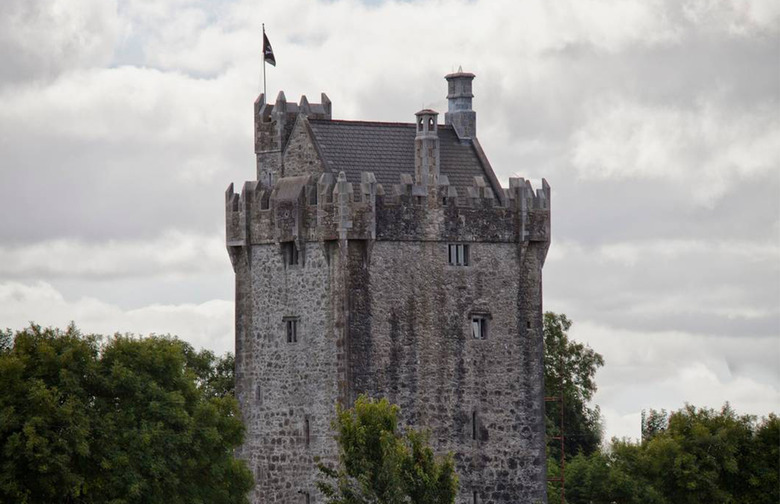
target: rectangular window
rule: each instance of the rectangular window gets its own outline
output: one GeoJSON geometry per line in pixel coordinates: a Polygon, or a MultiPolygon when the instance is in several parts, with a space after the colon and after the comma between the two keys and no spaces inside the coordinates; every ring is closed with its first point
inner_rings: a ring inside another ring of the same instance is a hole
{"type": "Polygon", "coordinates": [[[478,419],[476,410],[472,410],[472,439],[475,440],[477,439],[478,423],[477,425],[478,419]]]}
{"type": "Polygon", "coordinates": [[[488,322],[486,317],[482,315],[474,315],[471,317],[472,329],[472,335],[474,339],[482,340],[487,338],[488,322]]]}
{"type": "Polygon", "coordinates": [[[294,266],[299,264],[299,252],[294,242],[283,242],[282,245],[282,250],[283,258],[285,266],[294,266]]]}
{"type": "Polygon", "coordinates": [[[310,421],[308,417],[305,417],[304,426],[304,434],[305,446],[309,447],[310,443],[310,421]]]}
{"type": "Polygon", "coordinates": [[[286,339],[288,343],[297,343],[298,337],[298,317],[287,317],[284,319],[285,323],[286,339]]]}
{"type": "Polygon", "coordinates": [[[473,491],[473,504],[479,504],[478,499],[478,493],[477,491],[473,491]]]}
{"type": "Polygon", "coordinates": [[[448,261],[450,265],[457,266],[469,266],[469,244],[448,244],[448,261]]]}

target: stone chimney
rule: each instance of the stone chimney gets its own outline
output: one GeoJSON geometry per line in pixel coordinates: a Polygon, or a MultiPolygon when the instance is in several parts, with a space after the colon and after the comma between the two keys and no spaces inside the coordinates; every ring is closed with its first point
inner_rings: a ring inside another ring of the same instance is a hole
{"type": "Polygon", "coordinates": [[[448,82],[448,110],[445,114],[445,125],[452,125],[460,138],[465,138],[472,139],[476,137],[476,114],[472,109],[472,82],[475,77],[474,74],[465,72],[459,67],[458,72],[447,75],[445,78],[448,82]]]}
{"type": "Polygon", "coordinates": [[[437,130],[437,122],[438,112],[429,109],[425,109],[416,113],[415,163],[415,184],[425,186],[431,185],[437,186],[439,177],[439,140],[437,130]]]}

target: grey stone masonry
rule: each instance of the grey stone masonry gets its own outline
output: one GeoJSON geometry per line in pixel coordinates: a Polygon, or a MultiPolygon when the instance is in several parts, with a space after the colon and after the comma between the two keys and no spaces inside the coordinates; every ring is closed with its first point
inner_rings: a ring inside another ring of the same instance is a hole
{"type": "Polygon", "coordinates": [[[451,108],[446,117],[457,133],[437,124],[437,112],[422,109],[411,124],[339,122],[331,119],[331,103],[323,93],[320,104],[286,102],[283,92],[271,106],[261,94],[255,105],[257,180],[245,183],[238,195],[231,184],[226,193],[226,243],[236,276],[236,391],[248,435],[237,455],[249,463],[257,482],[250,500],[255,504],[324,502],[316,487],[316,460],[332,465],[338,461],[331,425],[337,404],[350,406],[360,394],[387,398],[401,407],[403,424],[428,429],[436,453],[453,452],[461,485],[457,503],[542,503],[547,502],[543,382],[542,269],[550,242],[550,189],[545,180],[538,190],[523,178],[510,178],[509,188],[501,188],[476,138],[470,98],[473,75],[461,72],[448,76],[451,108]],[[360,161],[381,168],[381,179],[370,170],[355,171],[360,161]],[[468,108],[452,108],[453,100],[467,100],[468,108]],[[372,152],[348,152],[378,145],[372,152]],[[382,131],[393,137],[388,143],[381,139],[382,131]],[[402,153],[384,151],[388,147],[406,150],[402,153]]]}
{"type": "Polygon", "coordinates": [[[453,126],[458,134],[462,138],[476,138],[476,114],[472,109],[472,82],[475,77],[475,74],[463,72],[460,67],[458,72],[447,75],[445,78],[448,82],[448,110],[445,114],[445,124],[453,126]]]}

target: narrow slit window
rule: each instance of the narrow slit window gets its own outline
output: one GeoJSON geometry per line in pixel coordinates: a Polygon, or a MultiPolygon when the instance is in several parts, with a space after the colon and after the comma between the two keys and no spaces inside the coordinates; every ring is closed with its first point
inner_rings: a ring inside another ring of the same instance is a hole
{"type": "Polygon", "coordinates": [[[478,504],[478,493],[477,491],[473,491],[473,504],[478,504]]]}
{"type": "Polygon", "coordinates": [[[305,446],[310,446],[310,421],[308,417],[305,417],[304,422],[304,436],[305,446]]]}
{"type": "Polygon", "coordinates": [[[284,319],[285,323],[285,327],[286,337],[287,343],[297,343],[298,339],[298,318],[294,318],[290,317],[284,319]]]}
{"type": "Polygon", "coordinates": [[[476,410],[472,410],[472,439],[475,440],[477,439],[477,420],[478,422],[477,414],[476,410]]]}
{"type": "Polygon", "coordinates": [[[481,315],[475,315],[471,317],[472,329],[472,335],[474,339],[482,340],[487,338],[487,334],[488,326],[486,317],[481,315]]]}

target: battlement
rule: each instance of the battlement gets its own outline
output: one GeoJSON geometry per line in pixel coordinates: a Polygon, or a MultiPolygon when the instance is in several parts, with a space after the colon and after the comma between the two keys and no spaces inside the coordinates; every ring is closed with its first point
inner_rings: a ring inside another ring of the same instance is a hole
{"type": "Polygon", "coordinates": [[[506,243],[550,242],[550,188],[545,180],[537,191],[523,178],[512,178],[508,188],[501,187],[476,136],[474,112],[471,108],[473,74],[460,71],[447,76],[449,108],[444,126],[439,127],[437,111],[426,109],[416,112],[414,124],[332,121],[332,104],[326,94],[321,94],[321,103],[310,103],[305,95],[296,103],[287,101],[284,92],[279,92],[274,103],[268,103],[262,93],[254,104],[258,180],[245,183],[239,195],[230,185],[226,194],[227,241],[229,249],[256,244],[294,242],[299,248],[308,242],[344,240],[495,242],[506,243]]]}
{"type": "Polygon", "coordinates": [[[288,139],[298,116],[302,115],[315,119],[332,119],[332,103],[325,93],[321,93],[321,103],[310,103],[305,95],[301,96],[299,103],[287,101],[284,92],[280,91],[274,103],[267,103],[265,95],[261,93],[254,103],[255,149],[256,153],[282,150],[288,139]]]}
{"type": "Polygon", "coordinates": [[[254,244],[296,242],[301,249],[306,242],[353,239],[360,240],[491,242],[548,242],[550,235],[550,188],[545,180],[541,189],[534,190],[530,182],[520,178],[510,178],[510,188],[503,188],[506,206],[495,197],[483,177],[474,177],[473,185],[463,194],[449,184],[446,175],[441,176],[437,186],[415,185],[412,174],[401,174],[399,183],[386,188],[377,182],[374,173],[362,172],[360,184],[349,183],[342,171],[338,176],[328,173],[281,178],[268,190],[254,181],[246,182],[238,195],[231,183],[226,192],[226,222],[228,247],[240,247],[254,244]]]}

